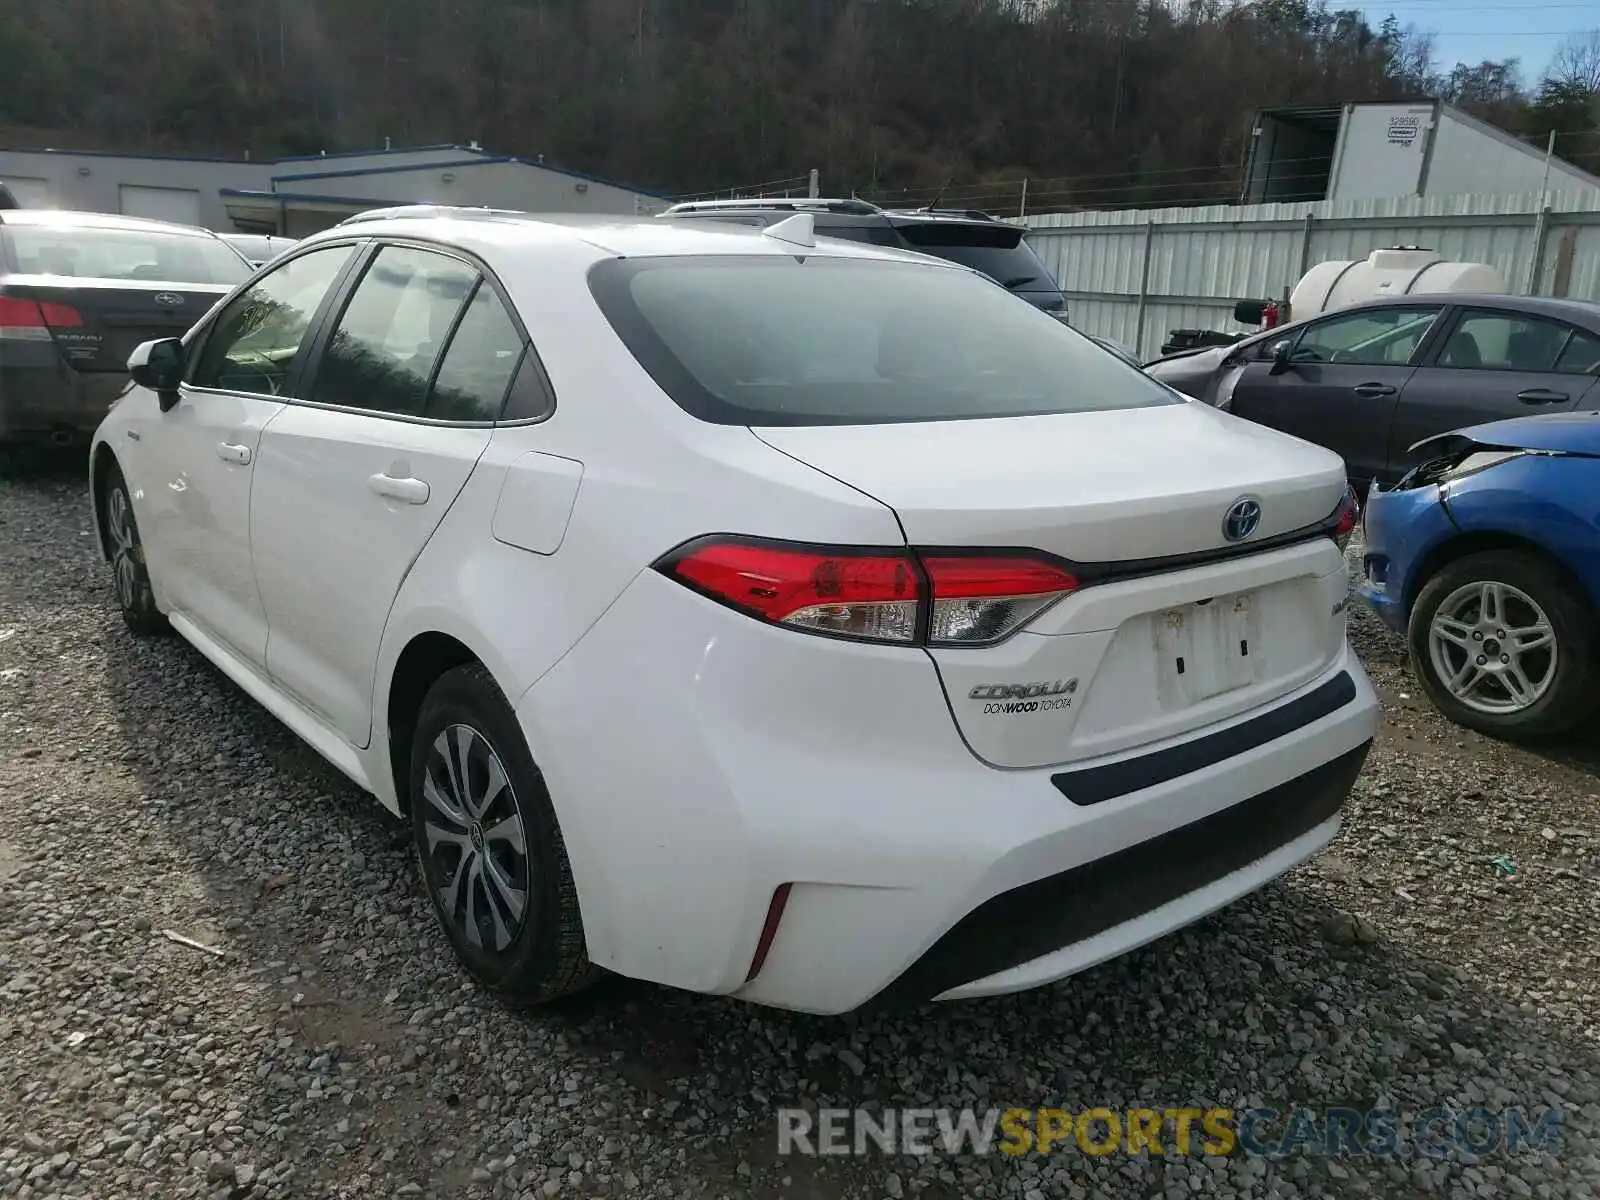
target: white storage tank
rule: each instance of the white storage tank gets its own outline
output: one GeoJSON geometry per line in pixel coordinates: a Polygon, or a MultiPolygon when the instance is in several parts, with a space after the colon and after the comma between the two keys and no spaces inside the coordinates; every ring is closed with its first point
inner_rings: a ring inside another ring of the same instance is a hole
{"type": "Polygon", "coordinates": [[[1471,293],[1506,293],[1508,283],[1496,269],[1486,264],[1444,260],[1436,251],[1416,247],[1398,247],[1375,250],[1366,260],[1328,261],[1312,266],[1297,284],[1290,295],[1289,319],[1298,320],[1359,302],[1386,297],[1412,294],[1471,293]]]}

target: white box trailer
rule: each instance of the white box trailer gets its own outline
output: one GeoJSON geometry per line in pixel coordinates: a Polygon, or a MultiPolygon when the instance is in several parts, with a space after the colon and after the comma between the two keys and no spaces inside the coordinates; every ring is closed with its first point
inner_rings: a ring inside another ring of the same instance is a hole
{"type": "Polygon", "coordinates": [[[1466,194],[1516,194],[1600,191],[1600,179],[1550,153],[1547,144],[1532,145],[1440,100],[1416,102],[1267,107],[1256,112],[1250,128],[1241,203],[1374,200],[1466,194]]]}

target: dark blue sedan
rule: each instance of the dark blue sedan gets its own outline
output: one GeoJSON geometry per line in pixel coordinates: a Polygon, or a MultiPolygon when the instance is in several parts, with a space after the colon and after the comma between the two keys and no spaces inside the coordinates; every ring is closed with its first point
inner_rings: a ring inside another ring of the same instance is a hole
{"type": "Polygon", "coordinates": [[[1406,635],[1418,680],[1436,707],[1459,724],[1501,737],[1541,737],[1566,731],[1592,713],[1597,697],[1597,618],[1600,614],[1600,413],[1520,418],[1479,425],[1429,439],[1415,448],[1424,460],[1388,491],[1374,484],[1365,513],[1364,597],[1388,625],[1406,635]]]}

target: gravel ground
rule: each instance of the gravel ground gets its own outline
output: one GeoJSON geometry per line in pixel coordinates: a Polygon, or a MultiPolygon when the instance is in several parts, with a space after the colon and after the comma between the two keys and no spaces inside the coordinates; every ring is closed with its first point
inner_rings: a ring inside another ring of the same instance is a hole
{"type": "Polygon", "coordinates": [[[1494,744],[1444,724],[1410,690],[1399,645],[1357,609],[1351,629],[1384,695],[1388,723],[1350,807],[1347,832],[1321,859],[1199,925],[1060,985],[1023,996],[860,1020],[801,1017],[616,981],[554,1012],[514,1013],[480,995],[460,974],[420,898],[402,830],[177,639],[141,644],[124,635],[91,534],[77,470],[0,483],[0,1197],[558,1196],[875,1198],[1280,1196],[1593,1196],[1600,1193],[1600,951],[1591,912],[1600,873],[1600,753],[1594,733],[1543,756],[1494,744]],[[1556,1154],[1353,1157],[1002,1156],[777,1156],[775,1106],[1394,1106],[1408,1114],[1440,1104],[1562,1109],[1564,1139],[1556,1154]],[[166,939],[168,929],[222,951],[214,955],[166,939]],[[1502,854],[1517,864],[1514,878],[1491,865],[1502,854]]]}

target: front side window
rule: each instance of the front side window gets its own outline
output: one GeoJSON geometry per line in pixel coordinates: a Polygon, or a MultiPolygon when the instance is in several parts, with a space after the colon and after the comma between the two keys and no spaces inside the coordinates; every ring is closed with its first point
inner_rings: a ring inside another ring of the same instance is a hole
{"type": "Polygon", "coordinates": [[[1397,308],[1372,309],[1340,315],[1307,327],[1298,339],[1291,356],[1293,362],[1374,366],[1405,365],[1410,361],[1439,314],[1439,308],[1397,308]]]}
{"type": "Polygon", "coordinates": [[[354,252],[353,246],[341,245],[316,249],[292,259],[268,273],[222,308],[204,341],[189,381],[194,386],[265,395],[280,395],[304,341],[312,319],[354,252]]]}
{"type": "Polygon", "coordinates": [[[323,351],[309,397],[313,402],[395,415],[422,416],[431,377],[463,307],[478,281],[478,273],[464,262],[430,251],[401,246],[386,246],[376,254],[356,286],[323,351]]]}
{"type": "Polygon", "coordinates": [[[1061,322],[976,275],[947,267],[810,254],[620,259],[599,264],[590,274],[591,291],[619,337],[659,386],[688,413],[715,423],[754,425],[846,425],[1069,413],[1182,403],[1172,393],[1061,322]]]}

